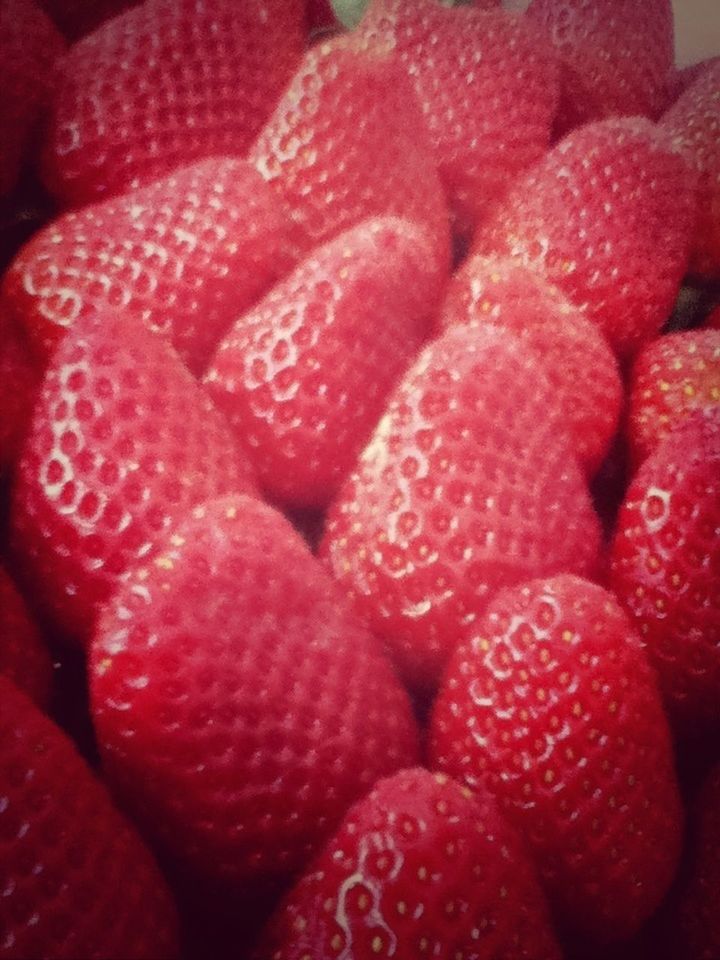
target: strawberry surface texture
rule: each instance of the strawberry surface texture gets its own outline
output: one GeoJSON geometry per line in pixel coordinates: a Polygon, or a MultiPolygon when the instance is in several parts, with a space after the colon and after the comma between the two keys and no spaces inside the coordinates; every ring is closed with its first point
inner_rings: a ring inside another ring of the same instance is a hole
{"type": "Polygon", "coordinates": [[[54,93],[43,161],[45,181],[64,204],[76,205],[150,181],[180,165],[207,155],[242,155],[274,106],[302,53],[304,33],[304,4],[299,0],[216,0],[149,0],[108,21],[72,46],[62,65],[62,74],[54,93]]]}
{"type": "Polygon", "coordinates": [[[211,158],[178,170],[144,187],[64,215],[33,237],[11,265],[3,281],[0,305],[31,342],[39,363],[46,363],[63,335],[77,319],[104,307],[136,318],[151,329],[164,333],[193,372],[199,373],[235,316],[249,306],[292,263],[284,257],[283,244],[289,244],[289,223],[275,195],[248,164],[233,158],[211,158]]]}
{"type": "Polygon", "coordinates": [[[4,677],[0,677],[0,767],[2,771],[0,814],[0,874],[4,894],[0,906],[0,956],[13,960],[33,958],[126,958],[130,960],[170,960],[177,956],[177,918],[171,896],[153,859],[139,837],[115,807],[105,786],[98,782],[67,737],[4,677]]]}
{"type": "Polygon", "coordinates": [[[547,910],[533,869],[519,840],[486,793],[473,794],[445,776],[410,768],[380,782],[367,797],[355,805],[318,859],[290,893],[270,927],[271,932],[262,956],[280,960],[335,956],[412,958],[427,955],[449,960],[460,956],[491,960],[554,960],[561,956],[549,926],[547,910]]]}
{"type": "Polygon", "coordinates": [[[0,0],[0,960],[720,960],[720,239],[720,11],[716,0],[0,0]]]}
{"type": "Polygon", "coordinates": [[[338,587],[283,516],[256,500],[240,496],[209,501],[196,509],[161,542],[153,562],[132,567],[98,621],[93,641],[91,682],[93,715],[107,771],[150,830],[178,857],[190,861],[199,873],[236,884],[277,882],[304,865],[352,801],[364,793],[380,777],[417,759],[418,739],[409,699],[371,633],[345,607],[338,587]]]}

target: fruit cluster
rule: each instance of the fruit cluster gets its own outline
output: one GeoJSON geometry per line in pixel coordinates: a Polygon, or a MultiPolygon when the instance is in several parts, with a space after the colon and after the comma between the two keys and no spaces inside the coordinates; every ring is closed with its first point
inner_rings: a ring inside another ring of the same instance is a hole
{"type": "Polygon", "coordinates": [[[370,0],[354,29],[341,28],[326,0],[0,0],[0,538],[0,960],[374,960],[593,960],[720,960],[720,57],[681,71],[675,67],[671,0],[533,0],[523,15],[486,0],[454,7],[435,0],[370,0]]]}

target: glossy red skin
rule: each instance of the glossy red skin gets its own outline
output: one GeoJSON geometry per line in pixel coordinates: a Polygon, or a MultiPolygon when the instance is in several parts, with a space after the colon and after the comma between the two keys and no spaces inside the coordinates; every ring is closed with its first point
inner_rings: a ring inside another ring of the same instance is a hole
{"type": "Polygon", "coordinates": [[[472,787],[484,786],[497,796],[502,811],[527,839],[559,918],[567,925],[604,942],[634,934],[657,907],[671,882],[681,847],[681,810],[674,772],[672,746],[655,677],[627,617],[610,592],[577,577],[565,575],[547,580],[537,580],[499,594],[457,649],[448,666],[431,718],[430,753],[432,765],[472,787]]]}
{"type": "Polygon", "coordinates": [[[568,569],[585,573],[593,567],[599,547],[599,524],[565,430],[561,410],[532,352],[513,333],[489,326],[481,331],[460,325],[426,347],[396,389],[369,445],[329,510],[320,553],[373,628],[387,643],[403,675],[412,686],[434,690],[446,659],[463,632],[499,588],[534,576],[568,569]]]}
{"type": "Polygon", "coordinates": [[[574,452],[590,476],[596,471],[608,451],[619,420],[623,391],[617,363],[608,343],[596,327],[568,302],[562,293],[533,272],[509,259],[498,259],[476,256],[468,258],[455,273],[447,288],[439,319],[440,329],[463,323],[481,329],[489,324],[508,330],[522,338],[538,357],[544,373],[563,408],[564,417],[573,437],[574,452]]]}
{"type": "Polygon", "coordinates": [[[562,94],[557,122],[557,129],[563,133],[582,124],[612,116],[629,116],[642,115],[655,120],[666,104],[668,77],[674,65],[674,35],[673,12],[670,0],[647,0],[641,4],[633,0],[531,0],[525,18],[545,31],[560,57],[562,94]]]}
{"type": "Polygon", "coordinates": [[[363,49],[361,42],[352,36],[318,42],[306,54],[280,101],[247,156],[283,200],[294,222],[298,248],[308,251],[368,217],[390,215],[408,219],[427,229],[437,262],[444,268],[449,262],[449,224],[444,192],[437,173],[430,139],[410,83],[399,66],[384,52],[363,49]]]}
{"type": "Polygon", "coordinates": [[[64,61],[45,145],[43,161],[44,178],[49,188],[65,205],[78,205],[146,183],[205,156],[242,156],[269,115],[298,62],[305,43],[303,0],[218,0],[197,4],[192,0],[149,0],[107,22],[73,46],[64,61]]]}
{"type": "Polygon", "coordinates": [[[38,627],[12,578],[4,567],[0,567],[0,674],[7,677],[42,709],[47,711],[50,702],[53,668],[52,660],[38,627]]]}
{"type": "Polygon", "coordinates": [[[638,466],[692,411],[705,407],[720,408],[720,330],[705,329],[680,332],[661,337],[652,342],[636,357],[632,371],[628,403],[628,434],[634,462],[638,466]]]}
{"type": "Polygon", "coordinates": [[[246,309],[288,268],[289,224],[275,195],[249,165],[235,158],[209,158],[171,173],[152,184],[77,211],[68,212],[34,235],[10,265],[0,289],[0,304],[26,332],[40,361],[46,363],[61,338],[77,319],[97,309],[115,309],[166,335],[193,373],[204,369],[210,354],[235,317],[246,309]]]}
{"type": "Polygon", "coordinates": [[[18,330],[0,303],[0,469],[5,470],[14,464],[28,428],[33,406],[41,380],[41,372],[34,360],[22,331],[18,330]]]}
{"type": "Polygon", "coordinates": [[[411,960],[426,955],[445,960],[466,957],[476,960],[557,960],[560,956],[534,870],[515,834],[500,815],[491,797],[484,792],[474,795],[446,777],[417,768],[403,771],[382,781],[349,811],[341,826],[308,872],[301,878],[271,921],[260,958],[299,960],[304,958],[393,956],[397,960],[411,960]]]}
{"type": "Polygon", "coordinates": [[[720,411],[713,408],[694,412],[658,445],[637,472],[619,514],[612,549],[611,586],[632,617],[659,677],[669,712],[681,729],[720,730],[720,540],[716,534],[720,523],[720,411]]]}
{"type": "Polygon", "coordinates": [[[678,900],[673,906],[666,928],[667,939],[675,955],[692,960],[712,960],[720,954],[720,917],[717,907],[720,894],[720,766],[715,766],[707,777],[692,807],[683,879],[679,889],[678,900]]]}
{"type": "Polygon", "coordinates": [[[317,249],[259,303],[237,321],[217,349],[203,382],[251,453],[260,484],[273,500],[295,506],[325,507],[355,463],[384,408],[389,391],[421,347],[448,273],[433,269],[432,250],[423,231],[410,222],[391,218],[377,218],[360,223],[317,249]]]}
{"type": "Polygon", "coordinates": [[[96,314],[79,320],[58,348],[39,394],[28,438],[20,457],[12,498],[11,533],[17,571],[42,610],[75,641],[86,642],[99,604],[109,595],[128,563],[152,550],[153,540],[171,525],[174,518],[205,498],[231,491],[256,491],[249,462],[217,410],[168,344],[130,318],[109,314],[96,314]]]}
{"type": "Polygon", "coordinates": [[[606,336],[618,354],[626,358],[658,334],[673,308],[688,261],[695,216],[695,176],[667,139],[654,125],[642,118],[623,117],[592,123],[573,132],[551,150],[538,165],[521,177],[477,232],[473,252],[499,256],[512,256],[556,285],[606,336]]]}
{"type": "Polygon", "coordinates": [[[5,960],[27,960],[28,956],[56,960],[105,960],[109,957],[122,957],[128,960],[170,960],[178,955],[176,911],[159,869],[133,828],[117,811],[105,786],[94,776],[69,739],[4,677],[0,677],[0,772],[3,796],[0,806],[0,876],[4,893],[0,903],[0,956],[5,960]]]}
{"type": "Polygon", "coordinates": [[[490,12],[466,6],[448,10],[435,0],[372,0],[357,30],[366,42],[379,49],[388,48],[410,78],[429,129],[439,170],[459,232],[470,233],[487,208],[499,198],[519,172],[539,160],[548,148],[559,95],[558,64],[544,37],[525,21],[500,9],[490,12]]]}
{"type": "Polygon", "coordinates": [[[697,275],[708,278],[720,278],[720,140],[716,134],[720,120],[720,104],[717,98],[717,91],[720,87],[720,58],[717,58],[698,76],[660,120],[660,126],[672,139],[676,148],[699,175],[699,187],[697,199],[697,219],[691,268],[697,275]]]}
{"type": "Polygon", "coordinates": [[[17,181],[33,134],[52,89],[55,63],[65,50],[64,40],[51,21],[33,0],[4,0],[0,10],[0,87],[2,94],[0,101],[0,139],[2,146],[0,157],[0,197],[10,193],[17,181]]]}
{"type": "Polygon", "coordinates": [[[233,496],[207,501],[166,532],[151,563],[133,565],[97,622],[91,653],[92,714],[107,775],[149,834],[196,877],[221,882],[238,892],[280,887],[314,855],[352,802],[367,791],[378,778],[417,761],[418,735],[409,700],[374,637],[351,613],[332,580],[282,514],[252,498],[233,496]]]}

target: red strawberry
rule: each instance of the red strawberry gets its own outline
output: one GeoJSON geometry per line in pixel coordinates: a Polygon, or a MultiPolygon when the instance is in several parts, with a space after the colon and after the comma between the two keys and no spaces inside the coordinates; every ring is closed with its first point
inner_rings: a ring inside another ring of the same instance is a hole
{"type": "Polygon", "coordinates": [[[451,279],[440,315],[440,326],[444,329],[462,322],[480,330],[489,324],[506,329],[521,337],[536,354],[564,412],[567,426],[572,434],[576,456],[591,474],[597,469],[608,450],[617,425],[622,399],[622,386],[616,361],[607,342],[594,325],[569,303],[562,293],[533,272],[515,261],[474,256],[468,259],[451,279]]]}
{"type": "Polygon", "coordinates": [[[98,606],[112,590],[120,573],[132,562],[151,553],[153,540],[167,529],[173,518],[209,496],[254,488],[245,457],[209,399],[167,344],[134,321],[107,313],[81,318],[59,347],[39,395],[30,432],[19,463],[13,498],[13,539],[21,571],[38,602],[75,639],[85,639],[98,606]]]}
{"type": "Polygon", "coordinates": [[[632,482],[618,518],[612,554],[612,587],[634,620],[658,672],[669,709],[681,725],[720,728],[720,537],[720,410],[713,408],[692,413],[649,455],[632,482]]]}
{"type": "Polygon", "coordinates": [[[193,372],[203,370],[211,352],[238,312],[243,312],[288,265],[284,252],[288,225],[277,198],[252,168],[241,160],[210,158],[179,170],[150,185],[76,212],[69,212],[38,232],[18,255],[5,276],[0,297],[0,305],[24,325],[40,357],[45,361],[67,329],[80,317],[98,308],[118,310],[167,335],[193,372]]]}
{"type": "Polygon", "coordinates": [[[401,381],[357,468],[344,485],[329,512],[321,552],[374,630],[387,641],[402,671],[413,685],[435,688],[441,669],[464,627],[473,621],[498,588],[530,577],[565,570],[587,572],[596,558],[600,529],[564,428],[560,407],[531,350],[509,332],[492,327],[477,330],[461,325],[427,347],[401,381]]]}
{"type": "Polygon", "coordinates": [[[680,890],[679,902],[673,906],[668,937],[673,956],[689,960],[713,960],[720,955],[720,913],[718,909],[718,897],[720,893],[720,765],[714,768],[707,778],[693,806],[684,877],[680,890]]]}
{"type": "Polygon", "coordinates": [[[107,773],[150,833],[199,876],[222,880],[241,889],[280,882],[305,864],[353,801],[382,776],[416,760],[417,734],[408,698],[370,633],[347,610],[335,584],[282,514],[254,499],[234,496],[205,503],[164,535],[151,562],[133,565],[99,619],[92,647],[91,686],[94,722],[107,773]]]}
{"type": "Polygon", "coordinates": [[[27,429],[40,379],[40,373],[33,362],[25,339],[12,322],[4,306],[0,301],[0,468],[13,465],[27,429]]]}
{"type": "Polygon", "coordinates": [[[96,29],[101,23],[117,15],[132,6],[136,6],[140,0],[40,0],[40,4],[47,13],[60,28],[67,37],[73,40],[96,29]]]}
{"type": "Polygon", "coordinates": [[[673,140],[677,148],[700,177],[697,211],[698,219],[691,267],[695,273],[710,277],[720,277],[720,138],[717,131],[720,126],[720,57],[707,67],[661,119],[660,126],[673,140]]]}
{"type": "Polygon", "coordinates": [[[708,68],[716,64],[720,63],[720,56],[705,59],[691,65],[671,71],[670,77],[668,83],[668,93],[667,104],[668,108],[674,104],[677,100],[701,75],[708,68]]]}
{"type": "Polygon", "coordinates": [[[341,957],[356,960],[378,956],[409,960],[425,956],[446,960],[554,960],[560,956],[535,874],[517,837],[500,816],[491,797],[483,792],[475,796],[444,776],[412,768],[381,781],[367,797],[355,804],[319,858],[287,897],[269,927],[262,958],[276,960],[341,957]]]}
{"type": "Polygon", "coordinates": [[[639,118],[619,118],[588,125],[570,134],[527,174],[520,177],[508,195],[477,233],[475,252],[514,257],[558,286],[604,333],[619,353],[628,354],[656,335],[672,309],[687,262],[694,218],[695,180],[682,159],[672,152],[664,137],[649,122],[639,118]]]}
{"type": "Polygon", "coordinates": [[[720,329],[720,307],[716,308],[718,309],[713,310],[707,319],[706,326],[712,329],[720,329]]]}
{"type": "Polygon", "coordinates": [[[526,14],[527,19],[545,30],[561,59],[562,96],[557,126],[562,133],[581,124],[615,115],[643,115],[655,119],[666,104],[668,78],[674,63],[674,37],[673,10],[669,0],[532,0],[526,14]]]}
{"type": "Polygon", "coordinates": [[[654,340],[637,357],[633,367],[629,406],[628,433],[636,465],[643,461],[661,441],[693,410],[707,406],[720,407],[720,330],[707,329],[675,333],[654,340]]]}
{"type": "Polygon", "coordinates": [[[176,912],[157,866],[133,829],[116,810],[104,786],[97,781],[68,738],[4,677],[0,677],[0,884],[0,959],[23,960],[42,957],[51,960],[103,960],[116,956],[128,960],[157,960],[176,956],[176,912]]]}
{"type": "Polygon", "coordinates": [[[383,410],[389,390],[420,347],[445,277],[434,268],[433,252],[424,231],[408,222],[387,217],[364,221],[313,252],[289,277],[279,284],[251,311],[239,319],[217,350],[205,379],[211,394],[250,449],[262,485],[273,498],[296,505],[326,506],[354,463],[383,410]]]}
{"type": "Polygon", "coordinates": [[[359,27],[359,35],[374,48],[390,49],[412,81],[430,132],[440,175],[462,232],[467,232],[521,171],[539,159],[547,149],[558,98],[557,62],[542,36],[519,18],[500,10],[488,12],[466,7],[447,9],[435,0],[372,0],[359,27]]]}
{"type": "Polygon", "coordinates": [[[19,176],[31,137],[51,89],[55,62],[65,49],[62,37],[49,19],[33,0],[4,0],[0,6],[0,110],[0,197],[12,191],[19,176]]]}
{"type": "Polygon", "coordinates": [[[629,621],[610,593],[575,576],[561,576],[516,587],[498,595],[451,658],[431,720],[431,756],[436,766],[472,787],[486,786],[498,797],[503,811],[524,834],[535,855],[543,879],[564,922],[603,940],[621,939],[638,929],[660,902],[672,878],[680,848],[680,810],[670,737],[655,678],[629,621]]]}
{"type": "Polygon", "coordinates": [[[305,56],[282,99],[249,153],[249,159],[279,194],[295,221],[299,246],[309,249],[371,216],[395,215],[427,227],[438,263],[449,263],[449,223],[443,191],[435,168],[432,147],[409,81],[384,51],[364,51],[344,37],[316,44],[305,56]]]}
{"type": "Polygon", "coordinates": [[[51,658],[38,629],[23,599],[5,568],[0,565],[0,673],[9,678],[18,687],[23,690],[43,709],[49,707],[53,667],[51,658]]]}
{"type": "Polygon", "coordinates": [[[56,93],[44,161],[45,178],[54,193],[66,203],[81,204],[109,193],[117,193],[150,181],[196,159],[212,155],[243,155],[277,101],[301,54],[304,41],[304,0],[209,0],[148,0],[111,20],[73,46],[63,64],[62,78],[56,93]]]}

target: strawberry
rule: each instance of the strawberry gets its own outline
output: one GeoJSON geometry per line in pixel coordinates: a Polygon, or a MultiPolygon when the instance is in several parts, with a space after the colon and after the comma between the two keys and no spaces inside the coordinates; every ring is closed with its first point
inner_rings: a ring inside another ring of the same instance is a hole
{"type": "Polygon", "coordinates": [[[29,610],[7,570],[0,565],[0,674],[8,677],[18,687],[23,690],[43,709],[49,707],[53,668],[50,655],[29,610]]]}
{"type": "Polygon", "coordinates": [[[423,230],[408,222],[390,218],[377,218],[360,223],[314,251],[289,277],[275,287],[254,309],[240,318],[219,346],[205,378],[208,390],[251,450],[259,479],[268,494],[280,501],[307,506],[326,506],[355,461],[384,408],[388,392],[420,347],[445,277],[434,268],[432,249],[423,230]]]}
{"type": "Polygon", "coordinates": [[[359,44],[342,37],[322,42],[308,51],[274,112],[250,150],[249,159],[281,197],[295,222],[298,247],[308,250],[365,219],[380,215],[395,215],[427,227],[438,262],[444,266],[449,262],[449,221],[444,195],[435,167],[432,146],[409,80],[384,51],[361,49],[359,44]]]}
{"type": "Polygon", "coordinates": [[[685,67],[681,68],[677,68],[672,71],[668,83],[668,89],[667,108],[669,109],[678,99],[700,76],[707,68],[720,62],[720,56],[705,59],[685,67]]]}
{"type": "Polygon", "coordinates": [[[0,843],[0,932],[0,957],[4,960],[22,960],[38,957],[60,960],[123,958],[129,960],[157,960],[176,956],[176,913],[159,869],[133,829],[116,810],[105,787],[92,774],[69,739],[4,677],[0,677],[0,843]]]}
{"type": "Polygon", "coordinates": [[[4,468],[13,465],[24,437],[41,377],[22,334],[11,321],[7,311],[0,301],[0,467],[4,468]]]}
{"type": "Polygon", "coordinates": [[[33,0],[4,0],[0,7],[0,86],[2,93],[0,100],[0,139],[2,146],[0,153],[0,198],[10,192],[17,182],[33,133],[50,93],[55,63],[65,49],[63,39],[51,21],[33,0]]]}
{"type": "Polygon", "coordinates": [[[668,707],[681,728],[720,728],[720,542],[717,533],[720,522],[720,410],[716,407],[692,412],[650,454],[633,479],[619,514],[612,550],[611,585],[635,622],[659,676],[668,707]]]}
{"type": "Polygon", "coordinates": [[[691,267],[695,274],[713,278],[720,278],[720,141],[717,132],[720,121],[720,100],[717,93],[720,88],[720,57],[706,68],[661,118],[660,126],[674,142],[678,150],[699,175],[700,181],[697,208],[697,223],[691,267]]]}
{"type": "Polygon", "coordinates": [[[720,307],[716,308],[718,309],[713,310],[707,319],[706,324],[707,328],[716,329],[716,330],[720,329],[720,307]]]}
{"type": "Polygon", "coordinates": [[[675,333],[657,339],[651,343],[637,356],[633,368],[629,402],[628,433],[635,463],[640,464],[658,444],[665,437],[693,410],[706,406],[720,407],[720,330],[706,329],[675,333]]]}
{"type": "Polygon", "coordinates": [[[713,960],[720,955],[720,914],[717,909],[720,886],[720,765],[716,765],[706,779],[691,811],[689,837],[685,867],[677,903],[673,904],[667,931],[668,942],[674,953],[670,955],[688,960],[713,960]]]}
{"type": "Polygon", "coordinates": [[[639,118],[616,118],[588,125],[570,134],[527,174],[523,175],[478,231],[474,252],[514,257],[558,286],[601,330],[620,354],[629,355],[657,334],[672,309],[687,262],[694,218],[695,182],[691,173],[650,122],[639,118]]]}
{"type": "Polygon", "coordinates": [[[308,28],[311,36],[321,33],[329,32],[340,26],[337,19],[332,0],[306,0],[306,15],[308,28]]]}
{"type": "Polygon", "coordinates": [[[63,203],[76,205],[146,183],[196,159],[212,155],[240,156],[246,151],[287,83],[301,54],[304,41],[304,0],[205,0],[148,0],[107,22],[73,46],[64,61],[62,74],[53,103],[53,114],[44,153],[44,175],[49,188],[63,203]]]}
{"type": "Polygon", "coordinates": [[[77,641],[86,639],[98,605],[108,596],[127,564],[152,552],[152,541],[169,526],[173,517],[211,495],[254,489],[247,461],[211,402],[165,341],[129,318],[101,313],[81,318],[58,348],[39,395],[29,435],[20,459],[13,497],[12,532],[18,569],[44,611],[77,641]]]}
{"type": "Polygon", "coordinates": [[[510,332],[489,326],[477,330],[462,326],[451,329],[423,351],[398,386],[372,438],[329,511],[320,551],[373,629],[386,640],[403,674],[414,687],[435,689],[443,665],[465,626],[473,621],[498,588],[533,576],[564,570],[589,571],[599,547],[599,525],[565,431],[560,407],[532,352],[510,332]]]}
{"type": "Polygon", "coordinates": [[[117,309],[167,336],[193,372],[202,371],[213,348],[238,312],[243,312],[288,265],[283,252],[288,226],[278,200],[252,167],[238,159],[210,158],[173,172],[154,183],[78,211],[68,212],[36,234],[13,261],[2,284],[0,306],[23,324],[40,358],[45,362],[65,332],[80,317],[97,309],[117,309]]]}
{"type": "Polygon", "coordinates": [[[636,931],[658,905],[671,881],[681,846],[680,811],[669,731],[654,674],[625,614],[609,592],[577,577],[565,575],[517,586],[495,597],[481,621],[473,625],[451,659],[433,710],[430,753],[433,765],[472,787],[488,787],[498,798],[501,809],[527,839],[559,916],[566,923],[602,940],[621,939],[636,931]]]}
{"type": "Polygon", "coordinates": [[[567,426],[572,434],[576,454],[589,473],[594,473],[607,453],[617,425],[622,399],[622,385],[616,361],[607,342],[597,328],[569,303],[561,292],[532,271],[510,259],[497,259],[474,256],[465,261],[449,283],[440,316],[442,330],[462,322],[480,330],[489,324],[506,329],[521,337],[537,356],[563,410],[567,426]]]}
{"type": "Polygon", "coordinates": [[[559,55],[561,64],[561,99],[557,127],[562,133],[582,124],[616,115],[642,115],[656,119],[666,103],[668,77],[674,65],[674,36],[673,11],[669,0],[566,0],[532,0],[525,17],[544,30],[559,55]]]}
{"type": "Polygon", "coordinates": [[[546,907],[533,869],[517,837],[499,814],[491,797],[482,792],[475,796],[447,778],[416,767],[384,779],[350,811],[315,863],[294,887],[271,922],[262,954],[263,960],[302,960],[306,958],[346,957],[350,960],[380,956],[408,960],[426,956],[446,960],[466,957],[475,960],[555,960],[561,956],[549,924],[546,907]]]}
{"type": "Polygon", "coordinates": [[[496,201],[520,171],[537,161],[547,149],[558,99],[557,62],[539,32],[517,17],[500,10],[489,12],[467,7],[448,9],[434,0],[372,0],[358,29],[363,40],[377,49],[390,49],[412,82],[431,135],[438,168],[461,234],[469,232],[491,203],[496,201]]]}
{"type": "Polygon", "coordinates": [[[103,22],[117,15],[132,6],[136,6],[140,0],[40,0],[41,6],[69,39],[75,40],[84,35],[93,31],[103,22]]]}
{"type": "Polygon", "coordinates": [[[337,587],[284,517],[273,509],[245,496],[233,496],[205,502],[166,532],[150,562],[132,565],[98,621],[91,650],[91,685],[93,717],[106,772],[151,835],[198,876],[224,881],[240,890],[278,884],[305,864],[353,801],[380,777],[416,760],[418,744],[410,702],[375,640],[344,604],[337,587]]]}

